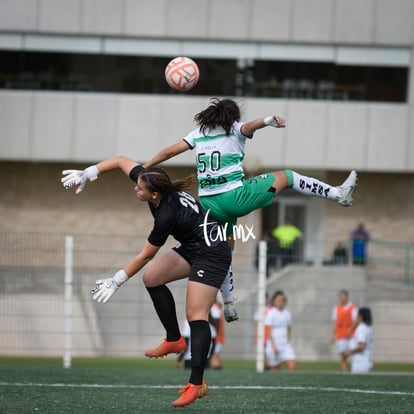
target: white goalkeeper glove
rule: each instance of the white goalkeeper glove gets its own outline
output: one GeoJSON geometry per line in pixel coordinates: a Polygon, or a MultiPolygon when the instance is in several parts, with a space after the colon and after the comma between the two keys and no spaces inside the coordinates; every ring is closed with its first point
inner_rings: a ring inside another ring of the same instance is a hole
{"type": "Polygon", "coordinates": [[[93,299],[99,303],[107,303],[122,284],[128,280],[129,278],[123,269],[121,269],[111,278],[96,280],[96,287],[89,292],[93,295],[93,299]]]}
{"type": "Polygon", "coordinates": [[[265,125],[270,126],[272,126],[278,128],[283,128],[286,126],[285,121],[284,119],[276,115],[274,116],[269,116],[264,118],[264,121],[265,125]]]}
{"type": "Polygon", "coordinates": [[[84,188],[88,180],[92,182],[98,178],[99,172],[98,168],[95,165],[88,167],[84,170],[63,170],[61,174],[65,176],[61,180],[63,186],[67,189],[73,188],[73,187],[77,186],[75,193],[77,194],[81,192],[84,188]]]}

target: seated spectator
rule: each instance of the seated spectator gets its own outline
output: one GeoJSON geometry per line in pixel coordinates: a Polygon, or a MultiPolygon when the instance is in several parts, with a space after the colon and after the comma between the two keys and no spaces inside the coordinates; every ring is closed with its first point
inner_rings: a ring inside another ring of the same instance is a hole
{"type": "Polygon", "coordinates": [[[348,252],[346,247],[344,243],[342,242],[338,242],[335,247],[334,249],[333,256],[333,263],[339,265],[344,265],[348,263],[348,252]]]}

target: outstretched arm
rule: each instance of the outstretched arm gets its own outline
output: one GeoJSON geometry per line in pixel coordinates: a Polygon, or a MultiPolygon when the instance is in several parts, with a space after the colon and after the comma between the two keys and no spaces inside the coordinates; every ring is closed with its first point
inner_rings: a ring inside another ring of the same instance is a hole
{"type": "Polygon", "coordinates": [[[118,271],[112,278],[100,279],[96,281],[96,287],[91,292],[93,299],[100,303],[107,303],[113,295],[121,286],[124,283],[132,277],[154,257],[160,248],[159,246],[155,246],[147,241],[144,246],[141,252],[131,260],[125,268],[118,271]]]}
{"type": "Polygon", "coordinates": [[[129,175],[129,173],[134,167],[138,165],[138,163],[124,156],[118,156],[103,161],[96,164],[96,166],[100,174],[119,168],[127,175],[129,175]]]}
{"type": "Polygon", "coordinates": [[[190,147],[183,139],[175,144],[172,145],[163,149],[149,161],[143,165],[145,168],[149,168],[184,152],[190,149],[190,147]]]}
{"type": "Polygon", "coordinates": [[[242,125],[241,130],[242,134],[248,137],[252,136],[256,130],[263,128],[267,126],[272,126],[278,128],[285,128],[286,126],[285,120],[279,116],[276,115],[257,119],[247,122],[242,125]]]}
{"type": "Polygon", "coordinates": [[[68,189],[76,187],[75,193],[78,194],[83,190],[88,180],[90,181],[94,181],[98,178],[99,174],[119,168],[128,176],[132,168],[139,164],[125,156],[117,156],[88,167],[84,170],[65,170],[61,172],[64,176],[61,180],[64,187],[68,189]]]}
{"type": "Polygon", "coordinates": [[[142,250],[138,255],[134,257],[124,269],[130,278],[137,273],[156,255],[160,248],[160,246],[156,246],[147,241],[146,241],[144,246],[142,250]]]}
{"type": "Polygon", "coordinates": [[[364,342],[358,342],[357,346],[355,348],[351,349],[348,350],[343,353],[347,356],[347,357],[353,354],[358,353],[364,351],[365,347],[366,347],[366,343],[364,342]]]}

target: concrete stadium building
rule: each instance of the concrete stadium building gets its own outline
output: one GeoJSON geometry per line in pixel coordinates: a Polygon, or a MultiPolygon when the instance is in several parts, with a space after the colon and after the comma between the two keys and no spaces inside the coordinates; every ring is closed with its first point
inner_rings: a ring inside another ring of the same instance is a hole
{"type": "MultiPolygon", "coordinates": [[[[1,125],[0,154],[4,194],[1,202],[2,230],[48,230],[49,217],[74,200],[55,185],[61,168],[68,164],[87,164],[115,155],[128,155],[140,161],[148,160],[158,149],[183,137],[193,126],[193,115],[206,106],[211,96],[235,96],[242,106],[244,120],[275,113],[287,118],[288,127],[284,132],[269,130],[260,131],[248,146],[246,165],[256,172],[293,168],[339,184],[351,168],[361,174],[354,206],[346,211],[333,204],[295,197],[301,209],[298,218],[305,232],[314,239],[344,239],[359,221],[363,221],[376,239],[414,242],[413,195],[414,148],[413,127],[413,26],[414,6],[410,0],[373,0],[362,2],[355,0],[232,0],[186,0],[145,2],[137,0],[0,0],[0,27],[1,73],[0,85],[1,125]],[[178,55],[189,55],[199,62],[201,73],[200,88],[187,95],[170,93],[163,79],[163,70],[169,59],[178,55]],[[46,194],[24,191],[26,186],[37,183],[48,190],[46,194]],[[20,192],[11,191],[10,182],[19,183],[20,192]]],[[[85,228],[81,220],[72,221],[65,212],[65,220],[52,226],[53,230],[65,231],[85,228]]],[[[193,154],[188,153],[169,162],[169,166],[194,168],[193,154]]],[[[93,230],[106,232],[116,231],[105,218],[93,230]]],[[[112,215],[127,206],[111,206],[112,215]]],[[[113,198],[124,197],[123,190],[113,198]]],[[[120,233],[133,230],[121,227],[120,233]]]]}
{"type": "MultiPolygon", "coordinates": [[[[72,191],[65,191],[60,184],[61,170],[68,168],[83,168],[100,160],[117,155],[126,155],[141,162],[148,160],[160,149],[184,137],[194,127],[193,116],[208,104],[210,97],[231,97],[241,104],[244,120],[275,114],[286,117],[286,130],[263,129],[246,146],[246,175],[291,168],[334,184],[340,184],[352,169],[358,170],[359,178],[353,206],[345,209],[334,203],[287,192],[276,199],[274,205],[240,221],[253,223],[257,239],[289,216],[304,233],[303,262],[316,264],[328,259],[336,241],[346,241],[358,223],[363,222],[374,240],[399,244],[404,251],[413,252],[414,236],[414,1],[407,0],[161,0],[0,0],[0,180],[2,191],[0,199],[0,232],[146,236],[152,221],[145,205],[137,205],[130,182],[119,173],[113,173],[88,186],[85,192],[75,197],[72,191]],[[199,85],[189,93],[177,93],[168,88],[164,79],[164,67],[174,56],[190,56],[198,62],[201,75],[199,85]]],[[[194,154],[190,151],[164,164],[175,178],[195,171],[194,154]]],[[[241,255],[252,255],[252,246],[240,246],[241,255]]],[[[414,271],[410,268],[404,277],[414,284],[414,271]]]]}

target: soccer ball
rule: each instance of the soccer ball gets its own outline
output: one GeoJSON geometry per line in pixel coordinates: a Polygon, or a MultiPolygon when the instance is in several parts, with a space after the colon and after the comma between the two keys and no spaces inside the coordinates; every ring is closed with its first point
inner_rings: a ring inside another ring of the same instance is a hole
{"type": "Polygon", "coordinates": [[[176,57],[169,62],[165,70],[165,78],[169,86],[174,89],[180,91],[187,91],[193,88],[198,83],[199,77],[199,69],[196,63],[191,59],[187,57],[176,57]]]}

